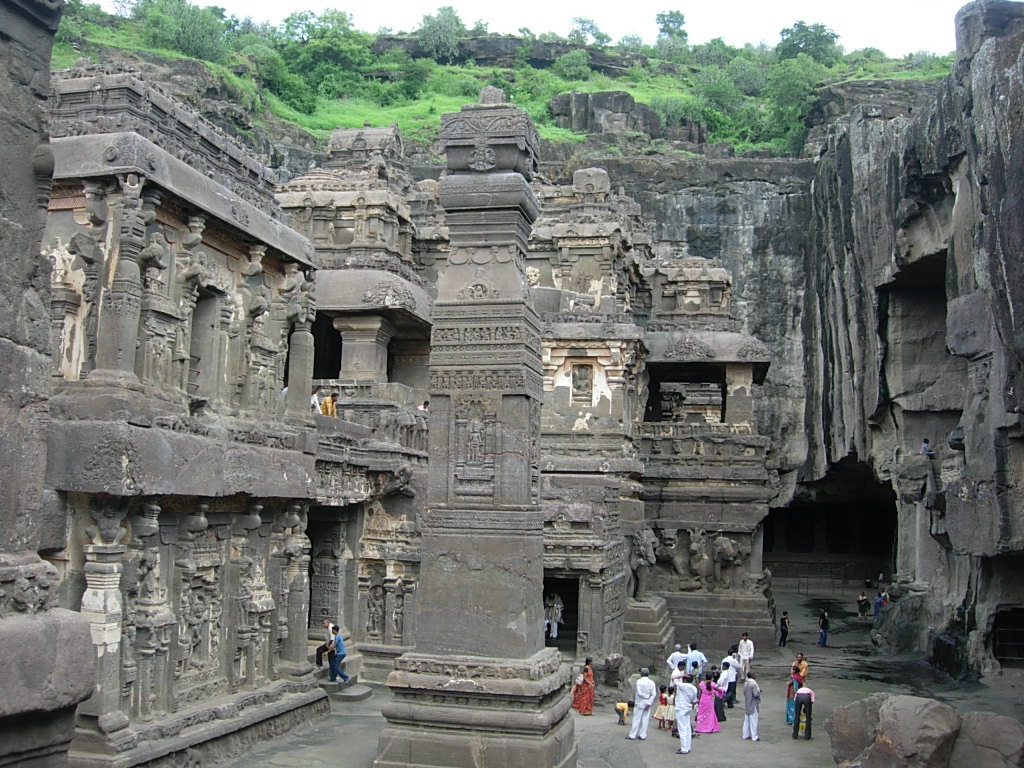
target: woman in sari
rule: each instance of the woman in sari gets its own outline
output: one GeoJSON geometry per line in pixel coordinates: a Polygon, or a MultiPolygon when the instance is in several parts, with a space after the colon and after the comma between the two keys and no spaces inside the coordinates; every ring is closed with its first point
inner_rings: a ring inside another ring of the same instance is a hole
{"type": "Polygon", "coordinates": [[[594,674],[591,657],[587,657],[583,667],[572,688],[572,708],[576,709],[581,715],[592,715],[595,692],[594,674]]]}
{"type": "Polygon", "coordinates": [[[722,699],[726,690],[713,681],[712,677],[709,673],[704,681],[700,684],[699,691],[700,696],[698,706],[695,731],[699,733],[708,733],[717,732],[721,730],[715,710],[715,699],[722,699]]]}
{"type": "Polygon", "coordinates": [[[786,724],[793,724],[795,717],[795,697],[796,691],[804,684],[804,677],[800,674],[798,665],[794,664],[792,668],[786,691],[786,724]]]}

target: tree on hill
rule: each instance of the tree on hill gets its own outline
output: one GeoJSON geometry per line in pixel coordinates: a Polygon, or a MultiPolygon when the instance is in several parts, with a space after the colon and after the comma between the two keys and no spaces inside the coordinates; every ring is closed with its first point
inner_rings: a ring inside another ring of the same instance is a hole
{"type": "Polygon", "coordinates": [[[687,34],[684,28],[685,18],[681,11],[674,10],[656,14],[656,21],[659,31],[659,37],[665,37],[687,43],[687,34]]]}
{"type": "Polygon", "coordinates": [[[437,62],[447,63],[457,59],[459,53],[458,44],[459,36],[466,36],[466,29],[458,14],[452,6],[445,6],[438,9],[435,15],[424,15],[417,35],[421,49],[437,62]]]}
{"type": "Polygon", "coordinates": [[[832,66],[842,56],[842,48],[837,44],[838,34],[819,23],[809,25],[802,21],[797,21],[793,26],[781,30],[781,39],[775,50],[780,59],[792,59],[803,53],[826,67],[832,66]]]}
{"type": "Polygon", "coordinates": [[[592,19],[577,17],[573,19],[573,26],[569,34],[568,38],[571,43],[582,45],[586,45],[591,39],[595,45],[602,46],[607,45],[611,40],[610,36],[600,30],[592,19]]]}

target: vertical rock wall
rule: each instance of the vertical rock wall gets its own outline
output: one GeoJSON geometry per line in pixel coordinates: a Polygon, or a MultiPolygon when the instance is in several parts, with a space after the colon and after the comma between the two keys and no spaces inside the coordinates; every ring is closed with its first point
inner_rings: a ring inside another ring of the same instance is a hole
{"type": "Polygon", "coordinates": [[[993,627],[1001,610],[1020,606],[1021,566],[1013,564],[1024,545],[1020,487],[1024,449],[1021,431],[1024,273],[1019,254],[1024,237],[1024,148],[1020,106],[1024,101],[1024,4],[978,1],[962,9],[957,18],[958,55],[954,70],[927,109],[915,111],[865,103],[827,132],[811,185],[811,248],[803,323],[806,346],[808,446],[805,475],[820,476],[830,464],[850,454],[871,462],[878,477],[891,479],[899,495],[898,578],[906,594],[883,621],[879,635],[898,647],[916,647],[960,670],[996,671],[993,627]],[[934,459],[919,455],[918,446],[928,436],[936,449],[934,459]]]}

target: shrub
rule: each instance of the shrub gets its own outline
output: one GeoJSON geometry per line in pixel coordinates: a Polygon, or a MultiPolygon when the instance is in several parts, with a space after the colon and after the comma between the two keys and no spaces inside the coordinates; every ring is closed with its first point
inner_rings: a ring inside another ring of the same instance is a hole
{"type": "Polygon", "coordinates": [[[584,81],[589,79],[592,73],[589,67],[587,51],[583,49],[578,49],[569,52],[557,58],[552,67],[556,74],[566,80],[573,81],[584,81]]]}
{"type": "Polygon", "coordinates": [[[155,46],[178,51],[188,56],[208,61],[219,62],[226,56],[225,25],[222,9],[210,7],[201,8],[184,0],[141,0],[135,7],[135,12],[141,20],[147,40],[155,46]]]}

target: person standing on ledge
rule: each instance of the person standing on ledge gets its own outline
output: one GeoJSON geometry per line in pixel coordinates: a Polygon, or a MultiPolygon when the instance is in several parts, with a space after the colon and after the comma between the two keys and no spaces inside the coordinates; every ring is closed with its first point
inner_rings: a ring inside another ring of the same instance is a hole
{"type": "Polygon", "coordinates": [[[640,677],[636,683],[636,689],[633,718],[630,733],[626,738],[632,740],[639,739],[646,740],[653,705],[658,693],[657,686],[650,678],[648,669],[643,667],[640,671],[640,677]]]}
{"type": "Polygon", "coordinates": [[[928,438],[924,438],[921,444],[920,453],[930,459],[934,457],[935,453],[931,446],[928,438]]]}

